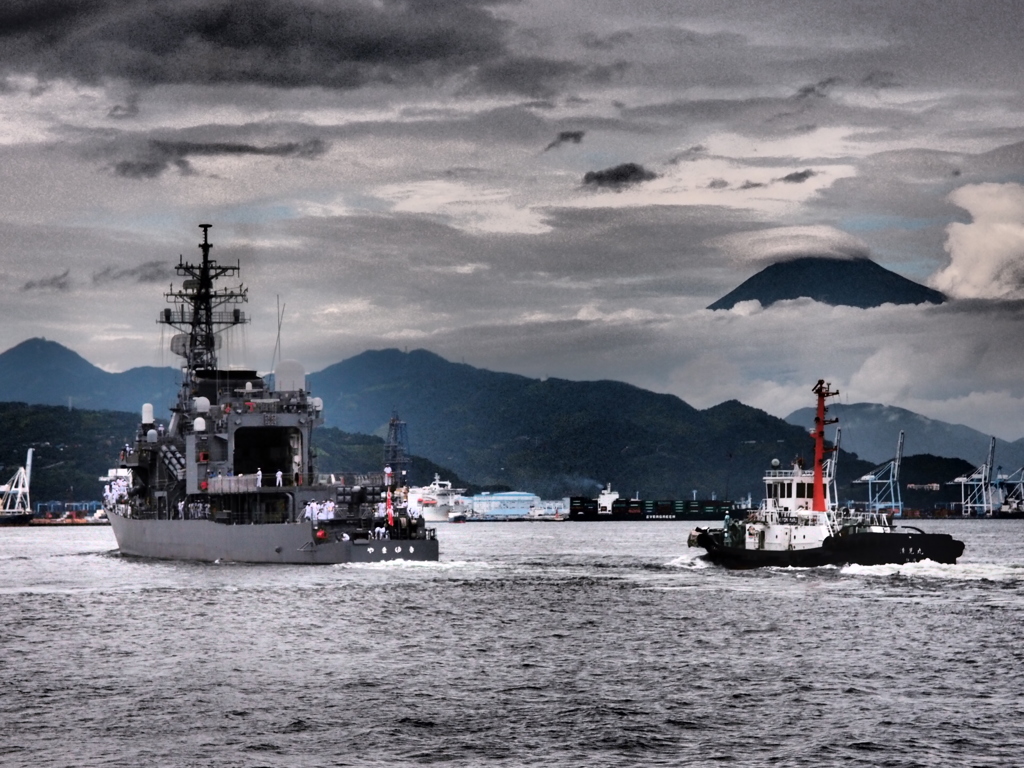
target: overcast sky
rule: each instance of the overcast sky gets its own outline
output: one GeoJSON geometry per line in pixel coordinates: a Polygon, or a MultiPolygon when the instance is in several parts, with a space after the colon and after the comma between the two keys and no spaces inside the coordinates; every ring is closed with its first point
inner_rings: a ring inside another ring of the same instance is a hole
{"type": "Polygon", "coordinates": [[[811,403],[810,387],[821,377],[831,381],[846,402],[880,402],[1014,439],[1024,436],[1024,13],[1016,0],[880,1],[775,0],[478,2],[474,0],[182,0],[172,3],[113,0],[22,0],[0,4],[0,314],[0,350],[37,335],[56,340],[107,370],[176,363],[155,320],[179,256],[198,257],[199,223],[210,223],[215,258],[241,265],[253,322],[225,348],[223,363],[269,368],[277,331],[276,302],[285,306],[281,349],[313,372],[369,348],[426,348],[454,361],[527,375],[626,381],[706,407],[732,397],[780,416],[811,403]],[[807,300],[713,312],[704,308],[773,261],[803,254],[861,255],[955,299],[944,305],[833,308],[807,300]]]}

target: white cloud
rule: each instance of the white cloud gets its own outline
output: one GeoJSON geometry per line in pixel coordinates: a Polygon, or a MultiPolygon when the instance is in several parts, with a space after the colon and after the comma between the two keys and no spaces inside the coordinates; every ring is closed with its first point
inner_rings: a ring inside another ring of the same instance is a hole
{"type": "Polygon", "coordinates": [[[847,233],[827,225],[808,226],[778,227],[769,229],[738,233],[711,239],[707,244],[720,249],[736,261],[763,264],[773,263],[796,257],[812,255],[843,259],[866,257],[869,249],[863,241],[847,233]]]}
{"type": "Polygon", "coordinates": [[[946,250],[950,257],[949,265],[935,273],[928,283],[950,296],[961,298],[987,298],[1010,299],[1024,298],[1024,186],[1013,183],[984,183],[961,187],[948,197],[952,202],[968,211],[973,219],[971,223],[952,223],[947,228],[946,250]]]}
{"type": "Polygon", "coordinates": [[[381,198],[390,201],[395,212],[443,216],[453,227],[470,232],[539,234],[550,230],[542,215],[527,205],[517,205],[510,200],[512,194],[506,190],[478,187],[463,183],[441,180],[434,180],[397,185],[388,185],[378,188],[375,193],[381,198]]]}
{"type": "MultiPolygon", "coordinates": [[[[102,86],[31,76],[7,78],[0,90],[0,269],[4,274],[0,349],[44,333],[109,369],[174,362],[151,329],[164,284],[94,284],[91,276],[195,252],[196,222],[212,221],[218,257],[240,258],[252,298],[248,343],[257,359],[268,360],[276,338],[275,293],[288,305],[283,342],[313,370],[369,348],[408,342],[494,369],[575,378],[613,378],[676,394],[702,408],[732,397],[780,415],[807,404],[813,381],[827,376],[853,401],[882,401],[950,421],[999,427],[1004,438],[1024,435],[1024,353],[1013,348],[1024,311],[1005,298],[1023,297],[1024,199],[1021,185],[1001,183],[1024,170],[1020,125],[1019,30],[1024,18],[984,4],[952,3],[945,14],[918,14],[905,3],[882,3],[868,16],[851,4],[785,0],[766,15],[760,3],[577,3],[529,0],[495,10],[505,21],[501,52],[566,65],[538,75],[543,98],[523,97],[528,89],[484,91],[475,80],[482,64],[451,67],[452,77],[331,89],[318,82],[142,85],[107,80],[102,86]],[[960,185],[950,199],[973,219],[947,228],[949,262],[932,283],[955,296],[1000,298],[939,308],[831,308],[806,299],[763,307],[751,301],[726,312],[693,311],[736,287],[757,265],[810,253],[849,258],[871,254],[933,273],[950,210],[944,196],[960,185]],[[115,163],[147,158],[154,141],[272,146],[316,138],[326,151],[301,159],[228,152],[189,155],[189,170],[171,164],[154,178],[117,176],[115,163]],[[615,192],[582,185],[583,174],[625,163],[640,163],[659,177],[615,192]],[[67,291],[23,290],[69,270],[67,291]],[[563,130],[585,133],[582,142],[543,151],[563,130]]],[[[61,55],[41,38],[40,63],[61,55]]]]}

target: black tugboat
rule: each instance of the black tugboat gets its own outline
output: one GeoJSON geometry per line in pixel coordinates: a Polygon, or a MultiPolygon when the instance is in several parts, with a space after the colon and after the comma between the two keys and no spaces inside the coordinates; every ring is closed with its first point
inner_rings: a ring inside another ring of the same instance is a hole
{"type": "Polygon", "coordinates": [[[181,259],[175,270],[184,283],[165,295],[173,307],[164,309],[157,321],[180,331],[171,340],[171,351],[185,358],[181,388],[166,431],[155,419],[152,404],[143,404],[141,425],[133,443],[125,446],[118,465],[105,476],[105,508],[122,554],[163,559],[324,564],[397,560],[438,560],[439,550],[434,529],[427,527],[423,518],[392,503],[391,474],[383,473],[362,485],[345,485],[317,472],[311,438],[314,427],[323,423],[322,400],[305,390],[305,373],[299,362],[284,360],[275,367],[272,385],[252,370],[219,369],[217,358],[221,332],[248,321],[238,305],[248,300],[245,287],[217,289],[217,279],[239,274],[239,266],[222,266],[210,257],[209,227],[203,224],[202,261],[196,265],[181,259]]]}
{"type": "Polygon", "coordinates": [[[745,520],[732,520],[727,514],[722,528],[696,528],[690,534],[689,545],[706,549],[708,560],[732,568],[752,568],[768,566],[788,566],[805,567],[854,564],[868,565],[899,564],[927,560],[953,565],[964,550],[964,543],[947,534],[928,533],[909,526],[895,527],[884,512],[860,512],[836,508],[834,503],[835,459],[825,457],[835,449],[825,445],[824,430],[826,425],[836,423],[837,419],[826,419],[826,398],[839,395],[820,379],[812,390],[818,398],[813,436],[815,451],[813,471],[808,471],[798,464],[787,470],[780,469],[777,459],[765,475],[766,496],[757,510],[750,513],[745,520]]]}

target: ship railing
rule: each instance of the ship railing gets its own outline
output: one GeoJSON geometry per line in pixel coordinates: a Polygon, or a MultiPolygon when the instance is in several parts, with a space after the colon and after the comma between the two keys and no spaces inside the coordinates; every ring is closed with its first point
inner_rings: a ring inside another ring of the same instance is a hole
{"type": "MultiPolygon", "coordinates": [[[[256,475],[241,475],[233,476],[216,476],[208,478],[208,493],[220,494],[252,493],[263,487],[257,486],[256,475]]],[[[274,478],[270,477],[273,483],[274,478]]],[[[267,480],[266,476],[262,479],[267,480]]]]}
{"type": "MultiPolygon", "coordinates": [[[[193,310],[187,310],[184,304],[178,304],[179,309],[175,311],[168,307],[158,315],[157,323],[162,324],[179,324],[190,325],[200,320],[199,314],[193,310]]],[[[209,316],[213,324],[228,324],[233,325],[246,322],[245,313],[238,310],[222,311],[212,311],[209,316]]],[[[177,298],[179,294],[169,294],[177,298]]]]}
{"type": "Polygon", "coordinates": [[[885,513],[874,511],[863,511],[844,508],[835,514],[836,522],[841,525],[852,526],[856,525],[886,527],[893,527],[891,521],[885,513]]]}

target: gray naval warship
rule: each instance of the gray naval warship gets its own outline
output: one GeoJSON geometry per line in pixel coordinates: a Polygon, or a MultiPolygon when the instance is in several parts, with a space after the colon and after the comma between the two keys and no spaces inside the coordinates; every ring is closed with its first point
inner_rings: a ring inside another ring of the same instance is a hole
{"type": "Polygon", "coordinates": [[[183,283],[164,295],[169,303],[157,320],[179,332],[171,338],[171,350],[184,358],[181,387],[166,430],[155,418],[152,404],[142,405],[141,423],[133,442],[125,445],[117,465],[103,478],[105,508],[122,555],[181,560],[311,564],[368,563],[396,560],[437,561],[440,555],[435,530],[427,527],[423,518],[392,502],[391,473],[381,473],[378,483],[351,485],[317,473],[311,439],[314,428],[323,423],[323,401],[305,390],[305,375],[300,363],[284,360],[276,366],[272,382],[251,370],[219,369],[216,359],[222,332],[248,321],[239,305],[247,301],[247,288],[217,288],[217,280],[239,274],[240,266],[222,266],[210,257],[209,224],[203,224],[202,261],[196,264],[180,259],[175,271],[183,283]]]}

